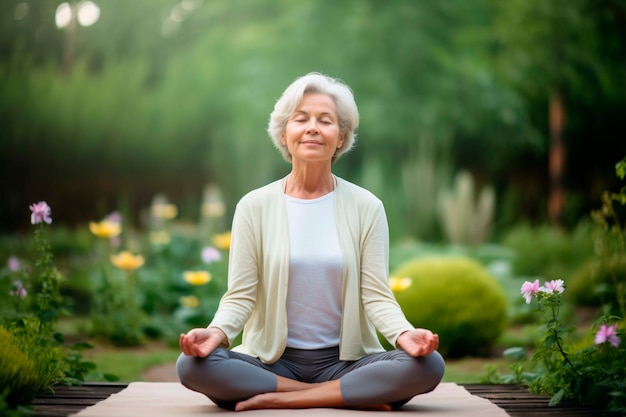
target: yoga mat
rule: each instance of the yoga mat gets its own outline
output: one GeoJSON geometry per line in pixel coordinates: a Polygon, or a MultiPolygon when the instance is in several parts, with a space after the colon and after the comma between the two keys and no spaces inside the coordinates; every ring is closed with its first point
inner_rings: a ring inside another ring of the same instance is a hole
{"type": "MultiPolygon", "coordinates": [[[[219,408],[204,395],[186,389],[178,382],[133,382],[125,389],[94,405],[83,410],[71,417],[186,417],[206,415],[230,415],[241,414],[219,408]]],[[[243,412],[246,417],[267,416],[311,416],[364,416],[385,415],[414,414],[420,417],[504,417],[508,415],[505,411],[485,399],[472,395],[461,386],[453,383],[442,383],[432,392],[415,397],[398,411],[390,412],[356,411],[358,410],[321,408],[305,409],[257,410],[243,412]]]]}

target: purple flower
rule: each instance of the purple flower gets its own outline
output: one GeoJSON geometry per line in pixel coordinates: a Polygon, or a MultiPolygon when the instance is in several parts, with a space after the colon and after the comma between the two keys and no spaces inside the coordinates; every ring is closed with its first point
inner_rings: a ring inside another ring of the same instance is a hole
{"type": "Polygon", "coordinates": [[[596,333],[594,342],[598,345],[603,343],[608,342],[612,345],[617,348],[620,343],[620,339],[617,335],[617,323],[609,326],[605,325],[601,325],[601,326],[597,333],[596,333]]]}
{"type": "Polygon", "coordinates": [[[120,212],[118,211],[113,211],[105,217],[105,220],[116,223],[121,223],[122,221],[122,217],[120,212]]]}
{"type": "Polygon", "coordinates": [[[221,254],[218,249],[215,248],[211,246],[207,246],[202,249],[201,257],[204,263],[208,264],[213,262],[220,261],[221,259],[221,254]]]}
{"type": "Polygon", "coordinates": [[[26,289],[23,286],[22,282],[18,280],[17,280],[13,282],[13,284],[12,288],[9,293],[12,296],[14,296],[22,298],[26,297],[27,293],[26,289]]]}
{"type": "Polygon", "coordinates": [[[12,256],[8,258],[7,262],[7,266],[10,271],[15,272],[19,271],[21,268],[21,264],[20,260],[16,257],[12,256]]]}
{"type": "Polygon", "coordinates": [[[42,201],[35,204],[30,205],[29,208],[32,212],[31,217],[31,224],[37,224],[43,222],[49,224],[52,222],[51,215],[51,209],[46,202],[42,201]]]}
{"type": "Polygon", "coordinates": [[[526,300],[526,304],[530,304],[532,297],[539,292],[539,281],[537,278],[535,281],[531,283],[532,282],[527,281],[522,285],[521,290],[522,295],[526,300]]]}
{"type": "Polygon", "coordinates": [[[551,294],[556,293],[554,292],[563,293],[564,289],[564,281],[559,279],[560,280],[553,280],[545,283],[545,286],[541,287],[540,290],[546,293],[551,294]]]}

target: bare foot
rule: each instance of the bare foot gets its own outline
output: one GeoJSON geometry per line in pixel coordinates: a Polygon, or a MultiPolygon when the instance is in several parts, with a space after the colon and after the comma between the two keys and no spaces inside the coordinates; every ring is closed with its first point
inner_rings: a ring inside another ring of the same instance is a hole
{"type": "Polygon", "coordinates": [[[358,407],[345,407],[356,410],[371,411],[392,411],[392,409],[391,405],[387,404],[377,404],[379,405],[374,405],[358,407]]]}
{"type": "Polygon", "coordinates": [[[273,393],[266,393],[257,395],[236,404],[235,411],[242,411],[262,409],[278,409],[301,408],[313,408],[317,407],[328,408],[341,408],[368,411],[392,411],[391,405],[387,404],[380,404],[365,406],[354,407],[344,406],[327,406],[321,405],[317,406],[313,405],[308,406],[288,405],[281,401],[284,395],[273,393]]]}
{"type": "Polygon", "coordinates": [[[241,411],[261,409],[287,408],[288,407],[283,407],[276,401],[277,399],[275,393],[266,393],[254,396],[244,401],[238,402],[235,407],[235,411],[241,411]]]}

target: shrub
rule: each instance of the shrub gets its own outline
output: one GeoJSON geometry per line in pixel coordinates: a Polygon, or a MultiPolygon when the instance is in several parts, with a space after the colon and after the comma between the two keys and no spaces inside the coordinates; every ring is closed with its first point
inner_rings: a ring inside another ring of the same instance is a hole
{"type": "Polygon", "coordinates": [[[392,275],[396,277],[408,277],[413,280],[409,287],[396,293],[396,297],[410,322],[417,327],[427,328],[440,335],[440,351],[444,356],[457,357],[475,354],[482,355],[488,353],[488,349],[496,342],[506,327],[506,296],[499,283],[477,262],[465,257],[428,257],[411,260],[399,267],[392,275]]]}
{"type": "Polygon", "coordinates": [[[9,405],[13,407],[29,403],[32,399],[34,395],[33,387],[37,386],[38,375],[36,371],[35,363],[24,353],[20,351],[15,336],[3,327],[0,327],[0,385],[3,391],[1,394],[9,405]]]}
{"type": "Polygon", "coordinates": [[[13,332],[0,325],[0,386],[2,390],[0,394],[8,405],[12,407],[28,404],[37,393],[49,389],[59,376],[59,353],[57,349],[48,345],[35,337],[29,336],[21,331],[13,332]]]}
{"type": "Polygon", "coordinates": [[[565,231],[546,225],[534,227],[525,224],[515,227],[504,236],[502,244],[516,253],[513,264],[514,275],[530,277],[536,276],[549,277],[564,277],[569,276],[587,259],[593,255],[593,230],[588,221],[582,221],[573,231],[565,231]]]}
{"type": "MultiPolygon", "coordinates": [[[[616,255],[611,259],[605,259],[601,258],[589,260],[579,268],[573,276],[569,288],[569,295],[574,304],[581,306],[594,306],[599,307],[603,305],[619,306],[618,294],[614,289],[619,285],[626,286],[626,255],[616,255]]],[[[614,313],[619,313],[616,307],[614,313]]]]}

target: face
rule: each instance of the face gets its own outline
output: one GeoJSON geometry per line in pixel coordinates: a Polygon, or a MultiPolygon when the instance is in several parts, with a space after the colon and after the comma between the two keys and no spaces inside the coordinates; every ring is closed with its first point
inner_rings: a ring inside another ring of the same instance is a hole
{"type": "Polygon", "coordinates": [[[326,94],[314,93],[306,93],[287,123],[282,139],[282,144],[287,146],[293,161],[331,161],[335,152],[343,143],[343,136],[340,132],[339,121],[334,100],[326,94]]]}

